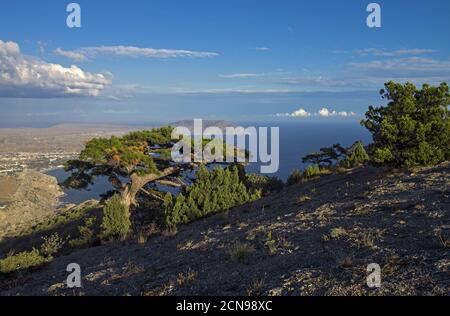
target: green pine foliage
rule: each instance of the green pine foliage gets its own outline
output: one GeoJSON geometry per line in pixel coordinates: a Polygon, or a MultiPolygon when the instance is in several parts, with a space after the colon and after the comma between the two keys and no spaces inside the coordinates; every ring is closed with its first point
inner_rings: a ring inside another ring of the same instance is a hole
{"type": "Polygon", "coordinates": [[[250,173],[245,176],[245,181],[248,188],[255,190],[261,190],[263,197],[273,192],[278,192],[282,190],[284,186],[284,182],[276,177],[271,177],[259,174],[254,173],[250,173]]]}
{"type": "Polygon", "coordinates": [[[34,267],[40,266],[50,261],[54,258],[50,257],[46,257],[41,254],[39,250],[33,249],[32,251],[24,252],[19,253],[7,256],[5,259],[0,260],[0,273],[8,274],[16,271],[28,269],[34,267]]]}
{"type": "Polygon", "coordinates": [[[107,201],[105,206],[103,210],[103,218],[101,227],[102,229],[102,234],[101,234],[103,238],[123,238],[127,236],[131,228],[129,209],[123,204],[119,195],[115,195],[107,201]]]}
{"type": "Polygon", "coordinates": [[[303,173],[303,178],[307,180],[312,179],[322,174],[322,170],[319,165],[311,165],[313,166],[308,166],[303,173]]]}
{"type": "Polygon", "coordinates": [[[303,178],[303,173],[301,170],[295,169],[288,178],[287,183],[288,186],[290,186],[301,182],[303,178]]]}
{"type": "Polygon", "coordinates": [[[287,181],[287,185],[289,186],[319,177],[325,174],[330,174],[330,170],[329,169],[325,167],[321,167],[318,165],[311,165],[306,168],[306,169],[302,171],[297,169],[293,171],[293,172],[289,177],[287,181]]]}
{"type": "Polygon", "coordinates": [[[392,82],[385,84],[385,90],[379,91],[383,98],[389,101],[387,105],[378,108],[370,107],[362,124],[372,133],[374,142],[370,147],[371,160],[378,165],[386,165],[396,167],[411,167],[425,165],[435,165],[450,158],[450,132],[449,111],[450,97],[448,84],[444,83],[435,88],[424,83],[421,90],[411,83],[401,84],[392,82]]]}
{"type": "Polygon", "coordinates": [[[166,194],[163,205],[165,212],[165,224],[170,227],[189,222],[203,217],[209,214],[228,210],[236,206],[261,198],[261,191],[257,190],[253,191],[248,189],[240,176],[240,171],[238,167],[234,166],[224,169],[219,167],[210,172],[203,164],[197,172],[195,183],[175,198],[170,192],[166,194]]]}
{"type": "Polygon", "coordinates": [[[366,151],[362,142],[358,140],[352,147],[348,152],[345,159],[342,162],[342,166],[346,168],[354,168],[363,165],[367,162],[369,161],[369,156],[366,151]]]}

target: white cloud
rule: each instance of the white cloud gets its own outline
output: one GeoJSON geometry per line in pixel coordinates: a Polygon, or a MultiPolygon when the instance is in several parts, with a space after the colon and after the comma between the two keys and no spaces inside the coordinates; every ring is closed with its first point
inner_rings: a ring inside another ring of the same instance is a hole
{"type": "Polygon", "coordinates": [[[374,48],[367,48],[365,49],[355,50],[354,52],[362,56],[368,56],[370,55],[380,57],[391,57],[398,56],[417,55],[428,54],[437,52],[437,50],[429,49],[408,49],[390,50],[374,48]]]}
{"type": "Polygon", "coordinates": [[[320,116],[325,117],[332,116],[336,115],[336,112],[335,111],[331,111],[331,112],[326,108],[322,108],[317,114],[320,116]]]}
{"type": "Polygon", "coordinates": [[[256,47],[255,50],[260,51],[270,51],[270,48],[268,47],[256,47]]]}
{"type": "Polygon", "coordinates": [[[438,50],[432,49],[420,49],[422,48],[403,49],[391,50],[383,48],[365,48],[363,49],[359,49],[347,51],[345,50],[335,50],[331,52],[334,54],[350,54],[352,53],[361,56],[389,57],[412,56],[417,55],[430,54],[438,52],[438,50]]]}
{"type": "Polygon", "coordinates": [[[337,116],[344,117],[356,116],[356,113],[352,112],[348,112],[344,111],[339,112],[332,110],[327,109],[329,108],[323,108],[317,112],[316,115],[323,117],[333,117],[337,116]]]}
{"type": "Polygon", "coordinates": [[[409,57],[407,58],[400,58],[385,60],[375,60],[367,62],[350,63],[351,70],[373,77],[390,77],[391,79],[398,78],[415,78],[450,77],[450,61],[445,61],[427,58],[415,57],[409,57]]]}
{"type": "Polygon", "coordinates": [[[94,57],[99,55],[103,55],[125,57],[136,58],[140,57],[149,58],[160,58],[162,59],[188,57],[195,58],[207,58],[220,56],[219,54],[214,52],[202,52],[186,50],[162,49],[146,48],[142,48],[131,46],[99,46],[97,47],[88,47],[82,48],[72,51],[64,51],[62,50],[67,58],[74,59],[71,57],[81,58],[84,60],[90,57],[94,57]]]}
{"type": "Polygon", "coordinates": [[[0,40],[0,97],[44,98],[53,97],[76,96],[98,96],[102,90],[112,82],[109,74],[98,74],[86,72],[76,66],[67,67],[57,64],[48,63],[39,59],[23,55],[18,44],[14,42],[5,42],[0,40]]]}
{"type": "Polygon", "coordinates": [[[86,60],[88,58],[83,54],[78,52],[72,51],[67,51],[60,49],[62,48],[56,48],[58,49],[54,50],[54,54],[68,58],[75,61],[81,62],[86,60]]]}
{"type": "Polygon", "coordinates": [[[325,117],[341,117],[343,118],[348,117],[352,117],[358,115],[354,112],[350,112],[344,111],[339,112],[325,108],[320,109],[319,111],[313,114],[314,113],[309,112],[302,108],[301,108],[296,111],[291,113],[279,113],[275,115],[278,117],[287,117],[304,118],[311,117],[312,115],[316,116],[325,117]]]}
{"type": "Polygon", "coordinates": [[[280,113],[276,114],[276,116],[281,117],[310,117],[311,115],[311,113],[302,108],[301,108],[296,111],[291,113],[280,113]]]}
{"type": "Polygon", "coordinates": [[[428,58],[413,56],[415,57],[379,58],[366,61],[351,62],[346,64],[339,73],[332,76],[310,76],[286,77],[278,79],[277,83],[297,87],[306,91],[340,91],[360,89],[371,90],[380,88],[391,79],[400,82],[411,82],[420,85],[426,82],[434,85],[450,81],[450,60],[443,60],[428,58]]]}
{"type": "Polygon", "coordinates": [[[296,117],[307,117],[311,116],[311,113],[310,113],[303,109],[300,109],[296,111],[291,114],[291,116],[296,117]]]}
{"type": "Polygon", "coordinates": [[[358,115],[354,112],[350,112],[342,111],[343,112],[338,112],[338,116],[347,117],[354,116],[358,115]]]}
{"type": "Polygon", "coordinates": [[[232,74],[220,75],[221,78],[231,79],[240,78],[238,79],[249,78],[253,78],[263,76],[263,74],[251,73],[235,73],[237,74],[232,74]]]}

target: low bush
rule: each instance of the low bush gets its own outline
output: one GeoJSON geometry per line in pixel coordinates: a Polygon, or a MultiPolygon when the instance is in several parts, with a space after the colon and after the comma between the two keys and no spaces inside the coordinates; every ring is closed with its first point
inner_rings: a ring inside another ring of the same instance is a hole
{"type": "Polygon", "coordinates": [[[289,186],[305,181],[313,179],[322,176],[320,175],[330,174],[331,172],[328,168],[322,167],[318,165],[311,165],[313,166],[308,166],[304,171],[296,170],[290,175],[288,179],[287,184],[289,186]]]}
{"type": "Polygon", "coordinates": [[[287,185],[290,186],[302,182],[303,172],[297,169],[292,172],[292,173],[289,177],[287,181],[287,185]]]}
{"type": "Polygon", "coordinates": [[[47,257],[50,257],[57,253],[63,246],[65,242],[64,241],[58,234],[59,233],[53,233],[55,234],[45,237],[42,238],[44,242],[41,246],[40,251],[41,254],[47,257]]]}
{"type": "Polygon", "coordinates": [[[276,177],[271,177],[253,173],[251,173],[246,175],[245,181],[247,186],[250,190],[261,190],[263,197],[273,192],[278,192],[282,190],[285,184],[281,180],[276,177]]]}
{"type": "Polygon", "coordinates": [[[11,255],[0,261],[0,273],[6,274],[21,270],[28,269],[34,267],[39,266],[51,261],[53,257],[46,257],[41,254],[36,248],[31,251],[27,252],[23,252],[11,255]]]}
{"type": "Polygon", "coordinates": [[[122,202],[120,196],[115,195],[107,201],[103,211],[103,218],[101,226],[102,230],[101,236],[106,239],[115,238],[125,238],[129,233],[131,228],[131,224],[129,210],[122,202]]]}
{"type": "Polygon", "coordinates": [[[254,251],[254,248],[250,245],[246,243],[244,243],[236,242],[229,247],[228,252],[228,253],[230,257],[233,261],[241,263],[245,263],[248,259],[250,255],[250,253],[254,251]]]}
{"type": "Polygon", "coordinates": [[[346,168],[354,168],[362,165],[369,161],[369,156],[366,151],[362,143],[362,142],[359,141],[354,144],[351,148],[347,154],[345,159],[342,162],[342,166],[346,168]]]}
{"type": "Polygon", "coordinates": [[[79,238],[69,241],[69,245],[73,248],[83,248],[88,246],[92,244],[95,234],[94,230],[97,219],[96,217],[89,217],[84,220],[84,225],[78,227],[79,232],[80,236],[79,238]]]}

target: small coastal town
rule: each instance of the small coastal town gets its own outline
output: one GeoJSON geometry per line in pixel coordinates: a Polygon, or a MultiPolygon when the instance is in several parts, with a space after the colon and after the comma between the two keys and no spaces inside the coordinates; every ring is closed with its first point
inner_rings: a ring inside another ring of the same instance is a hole
{"type": "Polygon", "coordinates": [[[84,124],[62,124],[43,128],[0,128],[0,176],[16,174],[24,170],[33,170],[44,173],[49,170],[61,167],[68,160],[76,158],[86,142],[95,137],[108,137],[114,135],[122,135],[132,130],[143,129],[143,127],[133,126],[127,126],[84,124]]]}
{"type": "Polygon", "coordinates": [[[62,167],[65,161],[75,158],[78,153],[72,152],[29,153],[23,152],[19,152],[17,153],[0,153],[0,175],[11,175],[29,169],[41,172],[45,172],[49,170],[62,167]]]}

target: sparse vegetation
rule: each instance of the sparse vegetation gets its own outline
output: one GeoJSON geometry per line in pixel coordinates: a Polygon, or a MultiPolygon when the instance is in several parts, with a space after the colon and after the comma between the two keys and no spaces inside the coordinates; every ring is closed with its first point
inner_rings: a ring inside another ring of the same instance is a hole
{"type": "Polygon", "coordinates": [[[185,273],[179,273],[177,277],[177,283],[179,287],[182,287],[190,284],[195,281],[196,278],[198,274],[196,271],[190,269],[185,273]]]}
{"type": "Polygon", "coordinates": [[[318,165],[312,165],[307,167],[304,171],[296,170],[290,175],[287,181],[288,186],[292,185],[320,177],[320,176],[330,174],[331,172],[329,169],[321,167],[318,165]]]}
{"type": "Polygon", "coordinates": [[[250,254],[254,251],[254,249],[251,245],[247,243],[236,242],[230,246],[228,250],[228,253],[231,259],[232,260],[239,263],[246,263],[248,259],[250,254]]]}
{"type": "Polygon", "coordinates": [[[295,203],[296,205],[300,205],[306,202],[311,200],[311,197],[308,195],[301,195],[296,198],[295,203]]]}
{"type": "Polygon", "coordinates": [[[336,240],[346,236],[348,236],[348,234],[347,230],[341,227],[339,227],[331,229],[329,234],[323,236],[323,240],[326,241],[332,240],[336,240]]]}
{"type": "Polygon", "coordinates": [[[42,238],[44,242],[41,246],[40,251],[41,254],[46,257],[50,257],[56,254],[63,246],[65,242],[64,241],[58,234],[59,233],[55,233],[50,236],[44,237],[42,238]]]}
{"type": "Polygon", "coordinates": [[[248,296],[260,296],[264,294],[265,282],[265,280],[263,279],[256,279],[252,281],[252,282],[249,286],[246,291],[248,296]]]}
{"type": "Polygon", "coordinates": [[[437,239],[438,239],[440,245],[445,249],[446,249],[450,248],[450,239],[445,236],[445,235],[441,229],[438,229],[435,234],[437,239]]]}
{"type": "Polygon", "coordinates": [[[273,238],[273,234],[272,231],[269,231],[267,235],[267,239],[266,240],[265,245],[268,249],[269,254],[271,255],[275,255],[277,252],[276,240],[273,238]]]}
{"type": "Polygon", "coordinates": [[[78,227],[80,237],[69,241],[69,245],[73,248],[81,248],[89,246],[93,242],[95,233],[94,228],[97,218],[95,217],[89,217],[85,219],[84,223],[85,224],[78,227]]]}
{"type": "Polygon", "coordinates": [[[297,169],[292,172],[287,181],[287,185],[290,186],[301,182],[303,178],[303,172],[297,169]]]}

